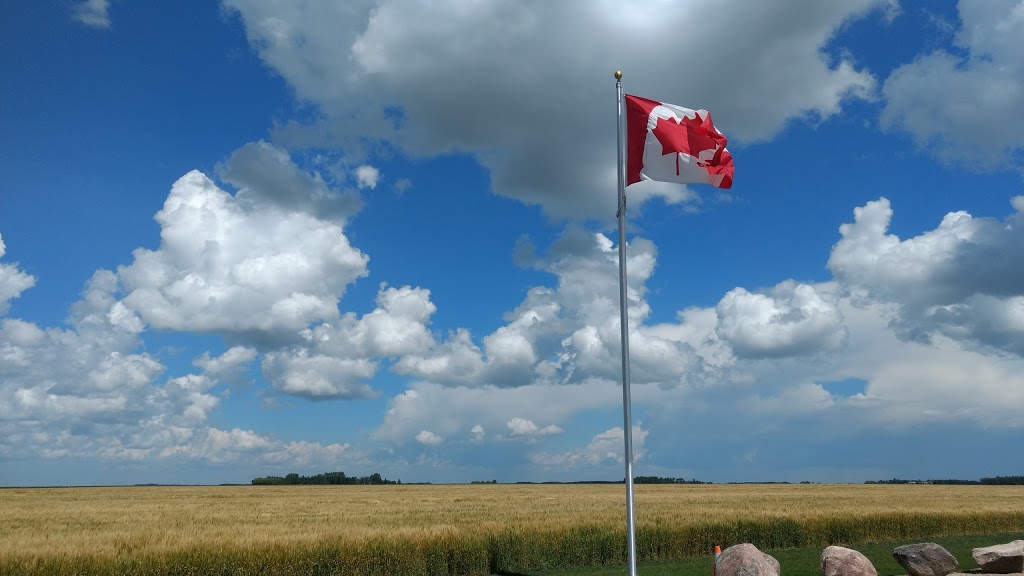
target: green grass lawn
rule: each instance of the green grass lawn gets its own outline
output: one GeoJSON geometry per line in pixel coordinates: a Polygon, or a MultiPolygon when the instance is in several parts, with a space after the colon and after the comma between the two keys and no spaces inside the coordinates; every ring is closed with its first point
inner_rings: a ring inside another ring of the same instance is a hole
{"type": "MultiPolygon", "coordinates": [[[[862,553],[870,559],[880,576],[904,575],[905,571],[893,559],[891,550],[902,545],[917,542],[936,542],[948,550],[959,561],[958,570],[967,571],[977,568],[970,553],[973,548],[1005,543],[1024,538],[1023,532],[925,539],[909,541],[870,543],[848,546],[862,553]]],[[[708,556],[669,561],[640,562],[636,570],[640,576],[712,576],[712,555],[708,556]]],[[[765,551],[780,561],[782,574],[786,576],[820,576],[819,560],[823,548],[800,548],[765,551]]],[[[627,571],[625,565],[616,565],[536,572],[532,572],[524,576],[620,576],[627,571]]]]}

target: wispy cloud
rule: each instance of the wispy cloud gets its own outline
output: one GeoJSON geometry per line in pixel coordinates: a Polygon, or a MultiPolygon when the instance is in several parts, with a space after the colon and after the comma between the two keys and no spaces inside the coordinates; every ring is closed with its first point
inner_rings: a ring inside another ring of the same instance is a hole
{"type": "Polygon", "coordinates": [[[73,18],[77,21],[94,28],[108,28],[112,25],[109,14],[110,0],[85,0],[74,7],[73,18]]]}

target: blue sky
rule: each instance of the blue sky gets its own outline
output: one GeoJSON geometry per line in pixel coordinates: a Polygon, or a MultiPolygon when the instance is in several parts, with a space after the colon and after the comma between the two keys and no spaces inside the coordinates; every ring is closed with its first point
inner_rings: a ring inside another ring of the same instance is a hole
{"type": "Polygon", "coordinates": [[[627,189],[635,473],[707,480],[860,482],[880,478],[964,478],[1021,473],[1014,459],[1024,421],[1024,39],[1024,2],[981,0],[919,4],[864,0],[836,3],[750,1],[421,3],[410,0],[280,3],[264,0],[168,3],[91,1],[5,4],[0,44],[0,485],[246,482],[259,475],[331,471],[433,482],[614,479],[623,477],[615,198],[615,69],[623,70],[625,92],[708,111],[729,139],[737,170],[732,190],[644,182],[627,189]]]}

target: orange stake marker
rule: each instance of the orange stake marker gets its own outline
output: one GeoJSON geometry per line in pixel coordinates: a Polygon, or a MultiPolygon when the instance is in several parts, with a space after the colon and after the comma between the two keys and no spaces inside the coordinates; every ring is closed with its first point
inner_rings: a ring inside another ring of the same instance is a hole
{"type": "Polygon", "coordinates": [[[714,555],[713,572],[713,576],[716,574],[717,568],[717,561],[721,554],[721,547],[718,545],[714,545],[714,555]]]}

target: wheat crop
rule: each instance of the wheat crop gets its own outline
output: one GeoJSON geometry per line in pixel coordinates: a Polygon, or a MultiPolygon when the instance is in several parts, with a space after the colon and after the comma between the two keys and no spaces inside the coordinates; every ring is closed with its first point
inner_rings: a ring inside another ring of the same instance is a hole
{"type": "MultiPolygon", "coordinates": [[[[73,574],[476,574],[625,561],[625,494],[623,485],[405,485],[397,486],[281,486],[0,489],[0,573],[44,575],[73,574]]],[[[751,542],[763,548],[854,543],[870,541],[1024,530],[1024,486],[860,485],[640,485],[636,487],[637,542],[639,559],[675,558],[709,553],[712,546],[751,542]]]]}

